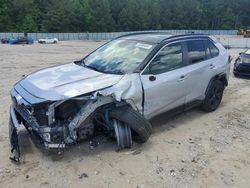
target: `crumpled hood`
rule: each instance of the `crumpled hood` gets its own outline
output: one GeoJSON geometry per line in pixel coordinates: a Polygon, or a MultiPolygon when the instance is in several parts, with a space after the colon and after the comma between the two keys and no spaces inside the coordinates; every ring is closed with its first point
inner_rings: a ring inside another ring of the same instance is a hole
{"type": "Polygon", "coordinates": [[[47,100],[59,100],[74,97],[108,87],[113,85],[117,83],[123,76],[123,75],[106,74],[95,71],[75,64],[76,63],[72,63],[53,67],[40,70],[29,75],[19,82],[20,86],[29,93],[34,96],[40,98],[47,100]]]}

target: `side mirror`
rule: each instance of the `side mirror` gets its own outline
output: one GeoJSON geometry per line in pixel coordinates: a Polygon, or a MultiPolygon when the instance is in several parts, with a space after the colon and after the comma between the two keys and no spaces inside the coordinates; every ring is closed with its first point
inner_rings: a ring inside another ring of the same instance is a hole
{"type": "Polygon", "coordinates": [[[150,75],[149,78],[150,81],[155,81],[156,79],[157,78],[153,75],[150,75]]]}

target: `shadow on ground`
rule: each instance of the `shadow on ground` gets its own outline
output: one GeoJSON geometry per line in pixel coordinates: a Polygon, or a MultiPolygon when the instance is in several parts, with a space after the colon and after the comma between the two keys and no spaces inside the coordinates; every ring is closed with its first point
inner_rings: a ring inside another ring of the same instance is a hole
{"type": "MultiPolygon", "coordinates": [[[[79,160],[87,156],[93,156],[98,155],[104,152],[126,152],[137,153],[141,151],[150,149],[151,145],[150,140],[144,144],[140,144],[134,143],[132,148],[123,150],[121,151],[117,148],[116,141],[112,139],[108,138],[103,135],[96,136],[91,139],[80,142],[81,143],[74,144],[62,150],[55,149],[49,150],[44,148],[37,137],[34,135],[30,135],[24,128],[18,132],[19,138],[20,150],[21,148],[22,161],[25,161],[25,155],[31,154],[35,152],[39,152],[39,154],[44,156],[53,161],[67,161],[69,160],[79,158],[79,160]],[[94,143],[94,146],[90,144],[90,143],[94,143]]],[[[164,131],[168,131],[172,129],[176,128],[176,125],[183,125],[190,118],[194,119],[198,118],[205,113],[198,108],[184,112],[173,115],[173,114],[169,115],[168,113],[164,113],[151,119],[150,121],[153,127],[153,135],[156,135],[164,131]]]]}

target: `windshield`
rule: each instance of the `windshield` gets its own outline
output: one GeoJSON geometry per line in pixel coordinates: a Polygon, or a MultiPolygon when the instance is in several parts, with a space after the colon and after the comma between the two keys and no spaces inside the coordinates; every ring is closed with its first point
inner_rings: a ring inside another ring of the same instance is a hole
{"type": "Polygon", "coordinates": [[[88,56],[84,59],[82,64],[83,64],[87,67],[91,68],[95,70],[107,73],[116,74],[121,74],[132,73],[143,61],[150,52],[153,49],[154,45],[142,42],[135,41],[131,40],[122,40],[118,39],[110,42],[101,47],[88,56]]]}
{"type": "Polygon", "coordinates": [[[241,58],[242,62],[245,63],[250,63],[250,55],[242,55],[241,58]]]}

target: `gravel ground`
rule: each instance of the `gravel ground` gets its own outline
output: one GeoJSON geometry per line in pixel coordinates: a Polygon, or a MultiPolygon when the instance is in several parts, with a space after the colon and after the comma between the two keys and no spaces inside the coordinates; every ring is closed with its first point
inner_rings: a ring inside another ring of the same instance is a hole
{"type": "MultiPolygon", "coordinates": [[[[21,149],[23,153],[22,163],[18,165],[11,163],[9,159],[8,122],[9,117],[8,110],[11,102],[9,92],[14,83],[24,75],[41,68],[72,61],[80,58],[103,43],[101,42],[68,41],[53,45],[41,45],[37,44],[29,46],[15,45],[0,45],[0,95],[1,99],[0,114],[0,187],[26,187],[110,187],[179,187],[249,187],[250,161],[250,80],[236,78],[230,75],[230,85],[226,89],[222,103],[219,109],[212,113],[205,113],[198,109],[192,110],[171,118],[166,118],[166,114],[153,119],[152,123],[154,128],[153,133],[148,142],[142,145],[135,143],[132,149],[121,151],[116,151],[116,143],[103,138],[97,140],[101,143],[94,149],[89,149],[89,143],[85,142],[69,149],[61,155],[46,152],[35,146],[24,129],[19,130],[21,149]]],[[[231,49],[230,53],[235,59],[238,53],[245,49],[231,49]]]]}

